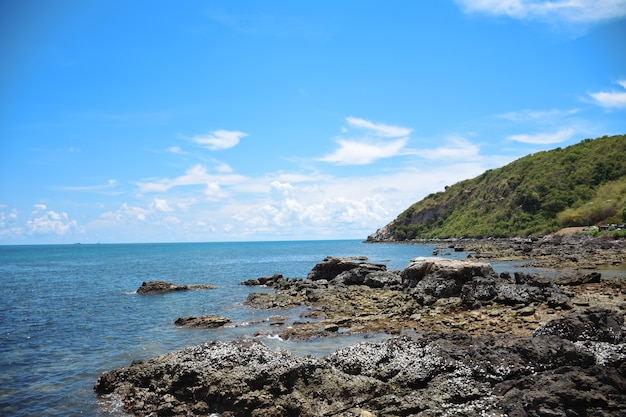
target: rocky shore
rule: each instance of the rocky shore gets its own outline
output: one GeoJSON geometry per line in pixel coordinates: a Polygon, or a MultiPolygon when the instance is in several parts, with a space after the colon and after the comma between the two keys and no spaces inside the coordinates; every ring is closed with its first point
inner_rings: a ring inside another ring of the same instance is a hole
{"type": "Polygon", "coordinates": [[[520,265],[553,268],[593,269],[613,266],[626,265],[626,239],[614,239],[609,235],[603,235],[596,237],[581,233],[576,230],[565,229],[559,232],[539,238],[503,238],[471,239],[421,240],[411,241],[415,243],[428,243],[437,245],[439,252],[451,251],[466,252],[471,258],[490,261],[520,261],[520,265]]]}
{"type": "Polygon", "coordinates": [[[278,275],[248,280],[242,284],[270,286],[275,292],[251,293],[245,303],[253,308],[278,309],[305,305],[307,309],[295,323],[272,326],[271,333],[286,339],[307,339],[355,333],[389,333],[390,339],[379,343],[359,343],[322,358],[298,357],[284,351],[271,350],[256,339],[229,343],[213,342],[144,361],[103,374],[95,384],[95,393],[121,399],[127,412],[140,416],[483,416],[626,416],[626,282],[602,279],[599,274],[574,273],[559,283],[540,275],[515,272],[498,274],[477,253],[472,260],[453,260],[442,258],[415,258],[403,271],[388,271],[384,265],[368,263],[365,259],[326,258],[312,269],[306,279],[291,279],[278,275]]]}

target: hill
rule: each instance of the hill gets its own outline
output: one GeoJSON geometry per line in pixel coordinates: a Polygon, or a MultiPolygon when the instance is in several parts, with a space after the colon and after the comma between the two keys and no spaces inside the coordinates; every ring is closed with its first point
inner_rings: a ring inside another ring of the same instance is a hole
{"type": "Polygon", "coordinates": [[[523,157],[499,169],[488,170],[476,178],[462,181],[446,188],[443,192],[432,194],[412,205],[391,222],[368,237],[368,241],[401,241],[424,238],[477,237],[504,237],[544,235],[565,227],[584,226],[602,223],[623,223],[626,219],[626,136],[620,135],[586,140],[569,147],[540,152],[523,157]]]}

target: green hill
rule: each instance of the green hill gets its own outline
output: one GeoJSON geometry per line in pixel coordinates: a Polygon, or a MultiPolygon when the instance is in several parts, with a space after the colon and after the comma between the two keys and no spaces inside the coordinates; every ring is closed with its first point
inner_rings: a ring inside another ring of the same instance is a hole
{"type": "Polygon", "coordinates": [[[446,188],[444,192],[435,193],[412,205],[398,216],[395,220],[368,237],[368,241],[401,241],[419,238],[476,237],[502,237],[543,235],[564,227],[592,225],[602,223],[623,223],[626,219],[626,136],[621,135],[594,139],[587,139],[570,147],[539,152],[519,159],[499,169],[488,170],[478,177],[460,182],[446,188]]]}

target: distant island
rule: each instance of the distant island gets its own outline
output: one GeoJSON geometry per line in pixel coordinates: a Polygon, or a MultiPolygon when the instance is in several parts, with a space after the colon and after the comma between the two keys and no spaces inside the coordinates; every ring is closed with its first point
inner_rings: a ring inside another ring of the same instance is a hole
{"type": "Polygon", "coordinates": [[[438,238],[539,237],[570,227],[588,227],[587,232],[593,234],[610,232],[616,237],[626,237],[623,224],[626,220],[626,136],[617,135],[585,140],[569,147],[540,152],[523,157],[503,167],[487,171],[475,178],[462,181],[446,187],[444,191],[428,195],[399,214],[397,218],[368,237],[367,242],[388,242],[438,238]]]}

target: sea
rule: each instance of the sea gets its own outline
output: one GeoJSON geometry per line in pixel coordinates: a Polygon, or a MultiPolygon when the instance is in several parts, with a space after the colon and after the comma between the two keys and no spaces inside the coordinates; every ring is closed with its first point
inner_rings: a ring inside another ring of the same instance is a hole
{"type": "MultiPolygon", "coordinates": [[[[287,349],[298,355],[324,356],[343,346],[361,341],[364,336],[342,336],[303,342],[284,340],[272,335],[269,318],[279,314],[293,321],[301,314],[302,308],[279,310],[255,310],[244,305],[248,293],[272,290],[241,285],[247,279],[280,274],[289,278],[305,278],[310,270],[327,256],[341,257],[366,256],[370,262],[386,264],[389,270],[404,269],[414,257],[432,256],[435,246],[424,244],[366,244],[359,240],[321,241],[206,243],[98,244],[0,246],[0,416],[124,416],[120,404],[99,398],[93,392],[93,384],[102,372],[129,365],[133,360],[144,359],[214,340],[227,341],[252,338],[258,333],[267,334],[260,339],[272,349],[287,349]],[[218,288],[146,296],[135,293],[143,281],[164,280],[180,284],[210,284],[218,288]],[[233,325],[218,329],[182,329],[173,324],[177,318],[215,314],[229,318],[233,325]]],[[[442,251],[442,256],[462,258],[467,254],[442,251]]]]}

